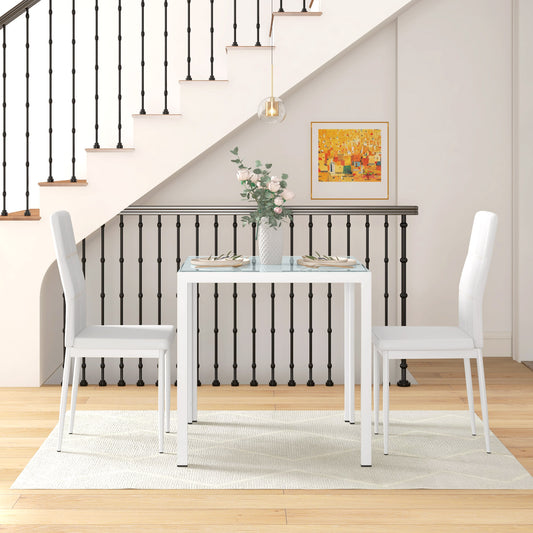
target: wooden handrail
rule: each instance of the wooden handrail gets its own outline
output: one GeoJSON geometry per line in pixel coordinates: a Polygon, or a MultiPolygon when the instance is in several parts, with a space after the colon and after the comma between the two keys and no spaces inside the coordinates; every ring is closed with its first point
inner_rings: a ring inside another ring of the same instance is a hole
{"type": "Polygon", "coordinates": [[[32,7],[36,4],[40,2],[40,0],[22,0],[21,2],[12,8],[0,17],[0,28],[7,25],[18,17],[26,12],[26,10],[32,7]]]}

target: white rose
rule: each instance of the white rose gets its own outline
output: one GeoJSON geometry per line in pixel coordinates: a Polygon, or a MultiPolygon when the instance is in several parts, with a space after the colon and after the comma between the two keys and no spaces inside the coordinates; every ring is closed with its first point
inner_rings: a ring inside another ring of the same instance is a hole
{"type": "Polygon", "coordinates": [[[254,184],[258,184],[257,183],[259,180],[259,176],[257,174],[253,174],[251,178],[250,179],[254,184]]]}
{"type": "Polygon", "coordinates": [[[276,181],[271,181],[268,185],[268,189],[272,192],[278,192],[280,188],[280,183],[276,181]]]}
{"type": "Polygon", "coordinates": [[[285,189],[281,194],[282,198],[287,201],[292,200],[295,196],[295,195],[292,191],[285,189]]]}
{"type": "Polygon", "coordinates": [[[278,183],[282,181],[281,177],[273,176],[270,178],[272,182],[278,182],[278,183]]]}
{"type": "Polygon", "coordinates": [[[250,179],[251,179],[254,174],[254,173],[249,170],[249,169],[243,168],[245,169],[239,169],[237,172],[237,179],[240,181],[246,181],[250,179]]]}
{"type": "Polygon", "coordinates": [[[284,204],[284,199],[278,196],[274,199],[274,203],[276,206],[280,206],[284,204]]]}

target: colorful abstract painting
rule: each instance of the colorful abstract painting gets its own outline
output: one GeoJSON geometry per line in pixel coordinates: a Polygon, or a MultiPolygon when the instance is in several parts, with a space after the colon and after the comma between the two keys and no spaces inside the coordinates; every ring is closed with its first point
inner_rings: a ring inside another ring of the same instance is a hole
{"type": "Polygon", "coordinates": [[[381,152],[382,148],[381,139],[381,131],[377,129],[318,129],[319,145],[318,150],[318,179],[323,182],[356,181],[362,182],[367,181],[381,181],[381,152]]]}
{"type": "Polygon", "coordinates": [[[359,123],[355,122],[337,123],[313,122],[311,126],[311,154],[312,174],[311,195],[312,199],[388,199],[388,123],[359,123]]]}

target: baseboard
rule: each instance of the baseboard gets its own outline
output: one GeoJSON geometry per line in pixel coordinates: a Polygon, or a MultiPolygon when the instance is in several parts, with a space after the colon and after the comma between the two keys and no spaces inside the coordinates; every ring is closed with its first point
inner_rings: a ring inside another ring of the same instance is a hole
{"type": "Polygon", "coordinates": [[[511,332],[501,331],[490,331],[485,333],[483,355],[486,357],[512,357],[512,336],[511,332]]]}

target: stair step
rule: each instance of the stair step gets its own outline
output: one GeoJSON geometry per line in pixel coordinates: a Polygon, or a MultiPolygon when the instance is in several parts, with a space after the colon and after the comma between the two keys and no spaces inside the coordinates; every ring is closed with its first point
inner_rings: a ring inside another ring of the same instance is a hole
{"type": "Polygon", "coordinates": [[[271,23],[269,33],[269,37],[271,37],[273,28],[274,20],[275,17],[286,16],[322,16],[323,13],[318,11],[314,12],[309,11],[307,12],[276,12],[272,13],[271,19],[271,23]]]}
{"type": "Polygon", "coordinates": [[[165,114],[161,113],[157,114],[158,113],[146,113],[142,114],[138,113],[140,114],[132,114],[132,117],[136,118],[141,117],[178,117],[183,115],[181,113],[173,114],[165,114]]]}
{"type": "Polygon", "coordinates": [[[24,216],[25,210],[10,213],[6,216],[0,216],[0,221],[36,221],[41,220],[40,213],[40,209],[30,209],[31,216],[24,216]]]}
{"type": "Polygon", "coordinates": [[[210,83],[217,82],[229,82],[229,80],[225,79],[207,80],[209,79],[195,79],[191,80],[179,80],[179,83],[191,83],[206,82],[210,83]]]}
{"type": "Polygon", "coordinates": [[[88,185],[87,180],[80,179],[75,182],[68,180],[63,180],[51,182],[46,181],[44,182],[39,182],[38,185],[42,187],[83,187],[88,185]]]}
{"type": "Polygon", "coordinates": [[[136,149],[132,148],[96,148],[98,149],[92,148],[86,148],[85,151],[88,152],[132,152],[136,149]]]}
{"type": "Polygon", "coordinates": [[[258,46],[235,46],[229,45],[225,47],[227,54],[228,50],[270,50],[275,48],[275,46],[264,45],[258,46]]]}

